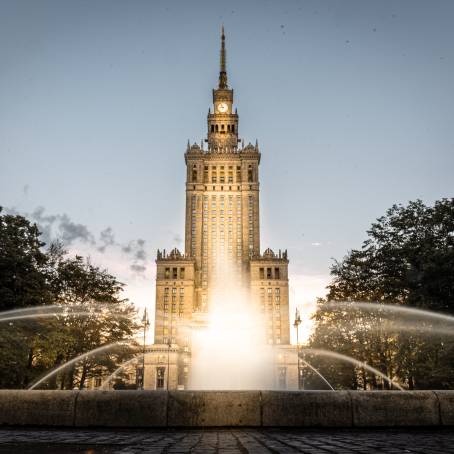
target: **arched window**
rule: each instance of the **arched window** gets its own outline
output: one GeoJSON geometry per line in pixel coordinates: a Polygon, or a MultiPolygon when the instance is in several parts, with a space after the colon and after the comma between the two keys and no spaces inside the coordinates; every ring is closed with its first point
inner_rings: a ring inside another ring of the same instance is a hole
{"type": "Polygon", "coordinates": [[[192,174],[192,180],[193,182],[197,181],[197,166],[195,165],[193,165],[192,174]]]}

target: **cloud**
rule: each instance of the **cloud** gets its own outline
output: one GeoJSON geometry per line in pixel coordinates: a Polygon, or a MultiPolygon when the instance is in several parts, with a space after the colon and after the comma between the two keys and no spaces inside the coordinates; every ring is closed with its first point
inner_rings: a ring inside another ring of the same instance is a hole
{"type": "Polygon", "coordinates": [[[98,247],[98,250],[103,253],[104,253],[107,247],[115,245],[115,239],[113,231],[111,227],[108,227],[102,231],[101,230],[99,242],[100,240],[101,244],[102,245],[98,247]]]}
{"type": "Polygon", "coordinates": [[[142,265],[132,264],[130,267],[132,271],[136,272],[140,274],[145,272],[146,270],[146,266],[142,265]]]}
{"type": "Polygon", "coordinates": [[[69,217],[65,214],[60,216],[58,228],[61,236],[61,241],[66,245],[71,245],[75,241],[80,241],[95,245],[94,235],[88,230],[87,226],[81,224],[77,224],[71,221],[69,217]]]}
{"type": "Polygon", "coordinates": [[[45,213],[45,207],[39,206],[30,214],[25,214],[25,216],[30,218],[36,222],[42,234],[43,241],[47,244],[57,241],[61,241],[64,245],[69,246],[78,241],[94,245],[95,243],[94,237],[86,225],[73,222],[67,214],[49,215],[45,213]]]}
{"type": "Polygon", "coordinates": [[[131,256],[134,262],[130,266],[131,270],[137,273],[143,273],[146,269],[146,264],[148,255],[145,247],[146,241],[142,239],[138,239],[129,242],[128,244],[121,246],[122,252],[131,256]]]}
{"type": "Polygon", "coordinates": [[[27,183],[26,185],[23,186],[23,192],[24,196],[28,196],[29,191],[30,187],[27,183]]]}
{"type": "Polygon", "coordinates": [[[13,208],[5,208],[5,212],[12,215],[17,215],[21,214],[32,221],[36,223],[39,229],[42,233],[41,238],[47,245],[57,241],[62,242],[64,246],[73,248],[77,244],[84,244],[96,248],[97,251],[104,254],[108,248],[117,248],[126,255],[131,262],[129,269],[135,273],[142,274],[146,271],[148,255],[146,251],[146,241],[140,238],[123,244],[116,242],[114,232],[112,227],[107,227],[100,232],[98,239],[86,225],[74,222],[67,214],[47,214],[44,207],[39,206],[31,213],[20,213],[13,208]]]}
{"type": "Polygon", "coordinates": [[[313,245],[311,246],[318,247],[322,245],[322,243],[318,242],[314,242],[310,244],[313,245]]]}

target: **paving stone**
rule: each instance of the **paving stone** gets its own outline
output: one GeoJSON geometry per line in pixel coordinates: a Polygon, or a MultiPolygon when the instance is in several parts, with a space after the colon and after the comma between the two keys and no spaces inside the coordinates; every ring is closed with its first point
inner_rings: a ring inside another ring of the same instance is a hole
{"type": "Polygon", "coordinates": [[[287,454],[299,453],[308,454],[364,454],[384,453],[389,454],[417,453],[422,454],[442,454],[454,452],[454,432],[448,429],[357,429],[304,430],[300,429],[258,429],[152,430],[127,430],[117,431],[101,429],[63,429],[59,430],[39,429],[26,429],[17,427],[0,429],[0,454],[19,452],[23,454],[47,453],[52,454],[76,454],[80,453],[109,454],[180,453],[207,454],[274,454],[278,453],[287,454]]]}

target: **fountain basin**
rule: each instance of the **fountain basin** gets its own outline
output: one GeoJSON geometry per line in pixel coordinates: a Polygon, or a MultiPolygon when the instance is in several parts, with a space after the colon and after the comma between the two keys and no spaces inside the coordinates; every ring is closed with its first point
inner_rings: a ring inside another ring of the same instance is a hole
{"type": "Polygon", "coordinates": [[[454,426],[454,391],[308,391],[89,391],[50,391],[0,390],[0,425],[12,425],[76,427],[244,427],[413,427],[454,426]]]}

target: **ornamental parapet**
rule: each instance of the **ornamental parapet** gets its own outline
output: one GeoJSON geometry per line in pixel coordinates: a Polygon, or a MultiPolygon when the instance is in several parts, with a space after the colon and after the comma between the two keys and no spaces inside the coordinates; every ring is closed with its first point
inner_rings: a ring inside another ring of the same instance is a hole
{"type": "Polygon", "coordinates": [[[173,248],[170,253],[167,253],[165,249],[162,251],[158,249],[157,252],[157,257],[156,261],[180,261],[193,262],[194,258],[188,254],[186,253],[181,253],[177,248],[173,248]]]}
{"type": "Polygon", "coordinates": [[[206,157],[212,155],[227,154],[231,154],[236,156],[241,155],[242,157],[246,157],[250,156],[254,158],[260,157],[259,147],[257,143],[254,145],[250,143],[245,146],[243,142],[240,146],[223,145],[219,144],[217,145],[209,144],[207,149],[204,150],[203,143],[199,144],[195,143],[191,145],[188,143],[185,155],[185,160],[190,156],[191,158],[198,157],[206,157]]]}
{"type": "Polygon", "coordinates": [[[279,249],[278,253],[275,253],[272,249],[268,248],[262,253],[264,254],[256,254],[251,257],[252,262],[253,261],[282,261],[288,263],[288,256],[287,249],[283,251],[279,249]]]}

